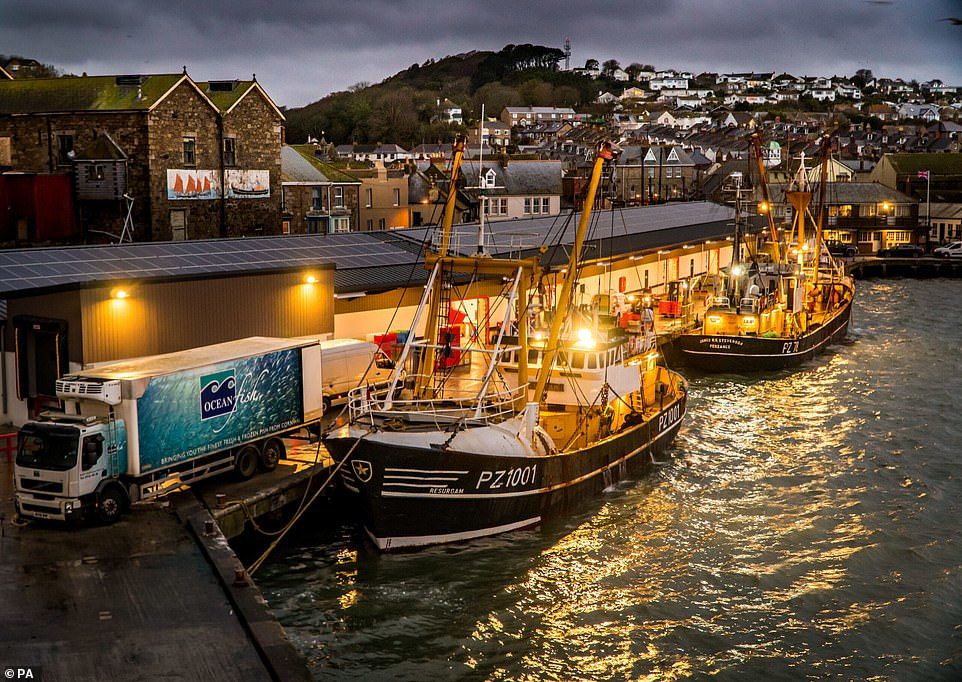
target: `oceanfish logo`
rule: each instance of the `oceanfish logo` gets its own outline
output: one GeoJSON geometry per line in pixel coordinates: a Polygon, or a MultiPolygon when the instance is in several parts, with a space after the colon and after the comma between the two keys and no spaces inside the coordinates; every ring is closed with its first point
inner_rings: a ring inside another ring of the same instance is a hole
{"type": "Polygon", "coordinates": [[[201,419],[205,420],[232,413],[236,404],[236,382],[234,370],[232,369],[200,377],[201,419]]]}

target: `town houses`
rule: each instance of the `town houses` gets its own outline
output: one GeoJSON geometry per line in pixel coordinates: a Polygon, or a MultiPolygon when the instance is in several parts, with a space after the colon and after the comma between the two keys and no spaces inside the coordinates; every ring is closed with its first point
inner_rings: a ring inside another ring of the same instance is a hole
{"type": "MultiPolygon", "coordinates": [[[[578,204],[587,155],[602,140],[612,140],[620,151],[605,189],[604,204],[615,208],[667,202],[722,201],[721,189],[733,172],[753,183],[752,136],[760,137],[773,190],[807,158],[811,166],[822,135],[832,133],[832,178],[839,204],[828,206],[834,236],[866,253],[902,240],[929,246],[954,236],[953,223],[932,224],[934,202],[942,215],[953,215],[962,197],[962,90],[937,79],[921,82],[876,77],[864,69],[849,77],[766,72],[699,73],[635,65],[624,69],[605,61],[606,68],[571,69],[599,83],[597,100],[577,106],[508,105],[481,120],[471,102],[438,96],[430,121],[444,132],[442,138],[405,148],[398,140],[286,140],[286,115],[256,78],[196,82],[188,73],[27,78],[0,71],[0,197],[7,209],[0,218],[0,243],[15,245],[182,240],[222,237],[372,231],[436,224],[448,188],[445,171],[456,135],[467,134],[466,162],[457,188],[459,217],[464,222],[554,216],[578,204]]],[[[30,73],[28,60],[12,64],[17,75],[30,73]]]]}

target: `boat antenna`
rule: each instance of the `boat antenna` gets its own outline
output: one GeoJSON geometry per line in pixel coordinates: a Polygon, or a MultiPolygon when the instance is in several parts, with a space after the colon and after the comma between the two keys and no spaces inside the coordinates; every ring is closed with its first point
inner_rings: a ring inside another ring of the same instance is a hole
{"type": "Polygon", "coordinates": [[[556,300],[556,307],[534,389],[534,400],[541,402],[551,370],[557,355],[561,330],[568,309],[573,285],[577,278],[578,263],[589,223],[593,206],[602,174],[604,163],[614,158],[614,152],[610,142],[604,141],[598,145],[596,156],[593,166],[579,222],[571,249],[568,265],[561,290],[556,300]]]}
{"type": "Polygon", "coordinates": [[[484,132],[485,106],[482,102],[481,111],[481,119],[479,125],[479,145],[478,168],[479,212],[479,223],[477,248],[476,255],[483,256],[485,252],[484,247],[484,217],[486,205],[486,197],[484,191],[485,183],[483,169],[484,132]]]}

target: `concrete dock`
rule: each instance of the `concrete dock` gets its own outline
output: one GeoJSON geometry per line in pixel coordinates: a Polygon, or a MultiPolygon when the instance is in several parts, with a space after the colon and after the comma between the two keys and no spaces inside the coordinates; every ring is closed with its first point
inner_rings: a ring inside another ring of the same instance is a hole
{"type": "MultiPolygon", "coordinates": [[[[160,503],[138,505],[115,526],[69,525],[47,522],[13,523],[13,458],[0,455],[0,618],[0,667],[9,668],[40,666],[44,680],[154,680],[161,679],[248,680],[310,680],[307,667],[269,611],[259,591],[246,574],[202,498],[193,491],[177,493],[160,503]]],[[[308,461],[282,461],[276,471],[241,483],[224,476],[204,487],[203,496],[214,500],[219,493],[234,502],[219,511],[230,529],[245,526],[230,509],[245,507],[257,517],[282,506],[285,500],[299,500],[315,462],[313,453],[308,461]]],[[[307,459],[309,454],[292,449],[293,456],[307,459]]]]}

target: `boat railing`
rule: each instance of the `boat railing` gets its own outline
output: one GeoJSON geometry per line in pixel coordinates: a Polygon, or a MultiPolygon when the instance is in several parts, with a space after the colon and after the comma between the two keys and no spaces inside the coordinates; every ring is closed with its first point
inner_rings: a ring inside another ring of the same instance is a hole
{"type": "MultiPolygon", "coordinates": [[[[348,392],[349,415],[351,422],[376,418],[396,418],[407,421],[429,423],[440,425],[466,420],[474,422],[500,422],[514,415],[518,404],[523,404],[521,398],[526,396],[526,387],[520,386],[514,389],[490,390],[479,396],[478,391],[483,382],[479,380],[461,380],[452,388],[446,389],[442,394],[424,398],[405,397],[411,389],[395,390],[396,396],[388,396],[388,389],[376,389],[366,386],[357,387],[348,392]]],[[[406,379],[407,385],[419,385],[419,379],[425,382],[431,378],[420,375],[409,375],[406,379]]]]}
{"type": "Polygon", "coordinates": [[[713,308],[730,308],[731,306],[730,299],[726,296],[715,296],[710,299],[710,301],[706,301],[706,307],[710,309],[713,308]]]}

